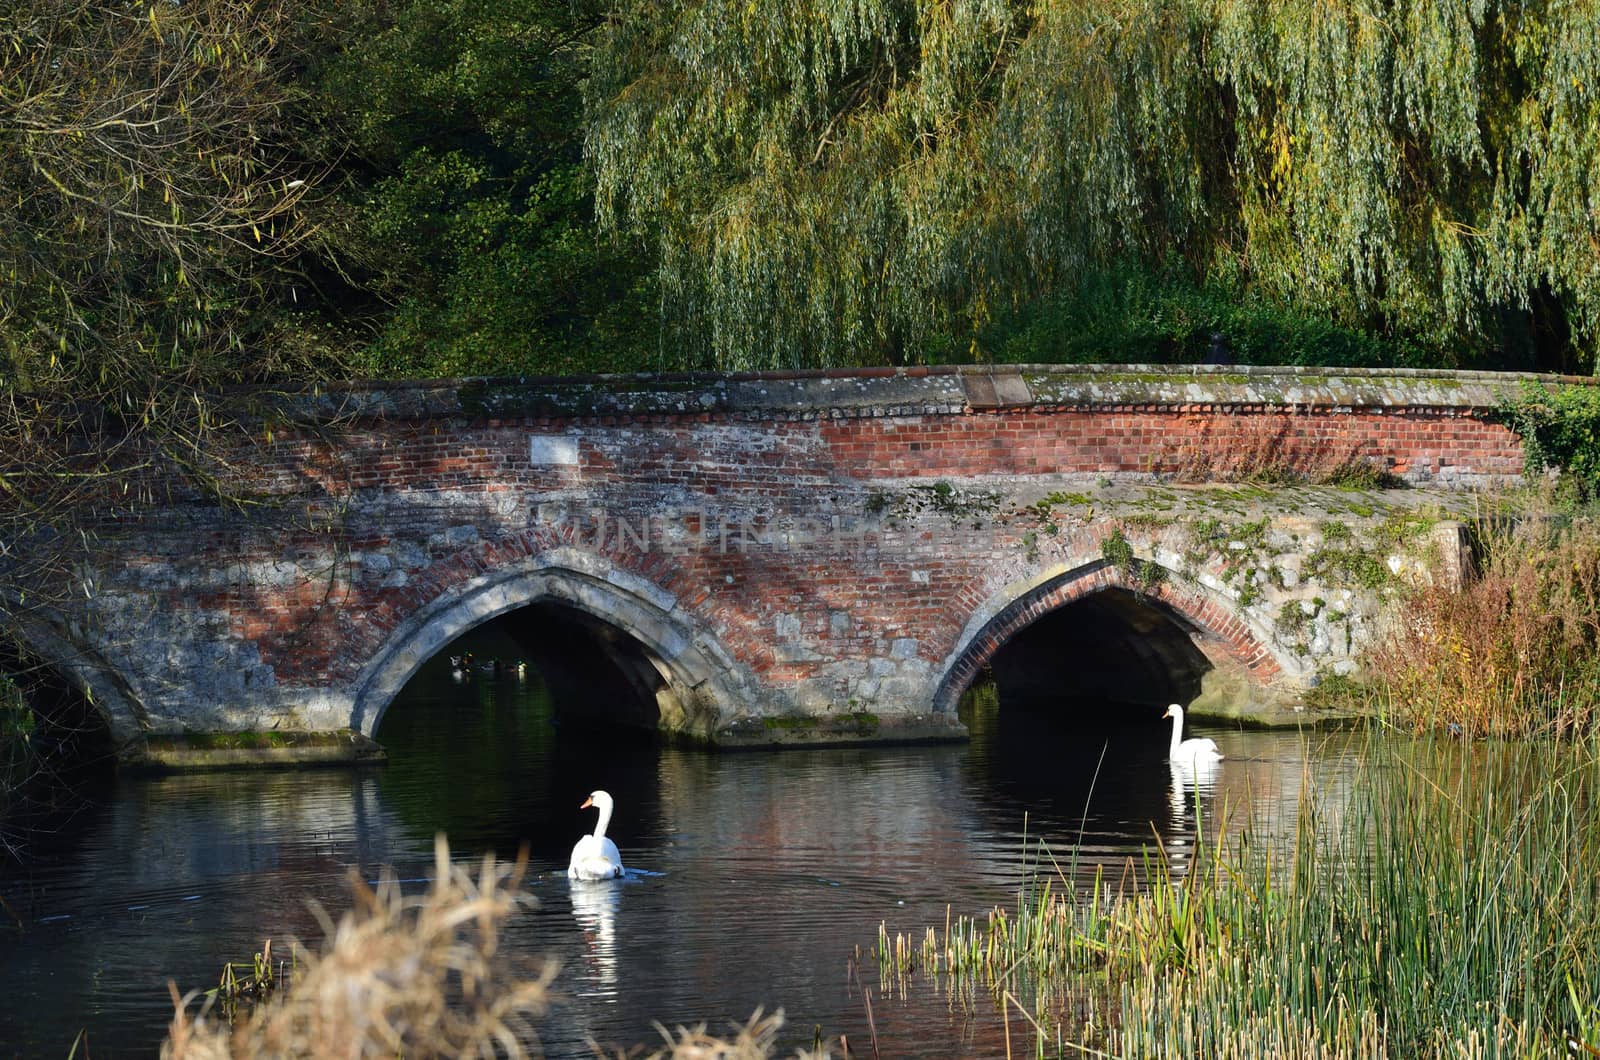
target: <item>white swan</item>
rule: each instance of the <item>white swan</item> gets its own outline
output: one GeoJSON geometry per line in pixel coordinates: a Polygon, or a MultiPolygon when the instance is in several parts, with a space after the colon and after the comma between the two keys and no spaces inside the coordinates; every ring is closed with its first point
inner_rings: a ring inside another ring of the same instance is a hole
{"type": "Polygon", "coordinates": [[[1183,719],[1183,711],[1180,705],[1171,703],[1162,718],[1173,718],[1173,727],[1168,758],[1174,762],[1213,762],[1221,760],[1223,756],[1215,742],[1208,738],[1193,738],[1186,740],[1181,739],[1183,719]]]}
{"type": "Polygon", "coordinates": [[[622,876],[624,870],[616,844],[604,835],[613,810],[613,798],[604,791],[597,790],[591,793],[579,809],[595,806],[600,813],[594,833],[582,837],[573,848],[568,871],[569,878],[579,880],[603,880],[622,876]]]}

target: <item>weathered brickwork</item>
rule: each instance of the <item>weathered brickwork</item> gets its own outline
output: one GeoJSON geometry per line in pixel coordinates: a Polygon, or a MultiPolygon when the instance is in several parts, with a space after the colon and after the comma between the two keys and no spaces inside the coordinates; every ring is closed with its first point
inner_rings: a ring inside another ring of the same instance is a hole
{"type": "Polygon", "coordinates": [[[252,504],[236,509],[176,503],[112,534],[83,609],[37,631],[39,647],[90,684],[122,737],[187,730],[377,728],[389,698],[431,653],[472,626],[527,603],[561,603],[633,636],[662,677],[665,726],[709,735],[744,716],[869,710],[883,716],[945,712],[1003,642],[1041,616],[1115,586],[1161,609],[1219,672],[1230,668],[1260,703],[1281,703],[1322,673],[1347,671],[1377,621],[1382,595],[1308,568],[1330,519],[1351,526],[1521,474],[1519,441],[1486,414],[1513,382],[1494,376],[1126,368],[965,370],[487,382],[356,388],[298,400],[262,448],[244,455],[252,504]],[[1342,515],[1337,495],[1282,493],[1230,499],[1202,485],[1238,471],[1242,460],[1315,475],[1361,463],[1411,485],[1342,515]],[[1105,553],[1112,532],[1129,544],[1135,563],[1116,565],[1105,553]],[[1316,612],[1300,625],[1282,617],[1315,599],[1316,612]],[[1242,547],[1227,539],[1232,523],[1252,527],[1242,547]],[[1192,538],[1198,524],[1215,525],[1211,544],[1192,538]]]}
{"type": "Polygon", "coordinates": [[[1045,408],[949,417],[895,417],[886,421],[832,420],[823,430],[835,460],[843,465],[867,466],[892,475],[927,476],[1064,473],[1172,473],[1198,458],[1268,435],[1277,440],[1276,452],[1289,463],[1311,468],[1331,454],[1365,460],[1400,477],[1426,483],[1459,475],[1514,475],[1520,471],[1520,450],[1507,445],[1505,430],[1455,410],[1351,411],[1339,412],[1220,406],[1045,408]]]}

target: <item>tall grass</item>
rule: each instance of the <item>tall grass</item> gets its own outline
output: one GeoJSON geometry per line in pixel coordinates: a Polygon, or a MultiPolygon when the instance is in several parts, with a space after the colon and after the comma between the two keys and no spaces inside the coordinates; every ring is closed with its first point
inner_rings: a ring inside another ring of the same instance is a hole
{"type": "Polygon", "coordinates": [[[932,974],[956,995],[980,983],[1011,1009],[1027,998],[1038,1055],[1262,1057],[1515,1057],[1560,1055],[1568,1034],[1591,1046],[1600,1044],[1600,881],[1600,763],[1592,744],[1469,745],[1443,740],[1395,747],[1373,743],[1348,803],[1306,789],[1292,836],[1270,840],[1249,827],[1230,840],[1213,840],[1182,880],[1174,879],[1157,851],[1148,889],[1112,893],[1040,883],[1011,914],[996,911],[983,921],[961,918],[913,943],[883,936],[879,948],[886,972],[932,974]]]}
{"type": "Polygon", "coordinates": [[[1411,589],[1389,639],[1368,656],[1368,669],[1376,680],[1380,709],[1389,722],[1418,731],[1446,730],[1469,736],[1522,736],[1593,731],[1600,722],[1600,526],[1591,518],[1567,518],[1548,512],[1510,521],[1481,520],[1475,528],[1477,572],[1459,591],[1437,585],[1411,589]]]}

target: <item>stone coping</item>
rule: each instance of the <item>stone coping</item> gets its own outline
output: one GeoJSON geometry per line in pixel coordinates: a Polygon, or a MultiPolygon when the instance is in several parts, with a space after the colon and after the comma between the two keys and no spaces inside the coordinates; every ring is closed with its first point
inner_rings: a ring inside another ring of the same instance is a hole
{"type": "Polygon", "coordinates": [[[1030,408],[1277,407],[1305,410],[1383,410],[1428,409],[1470,414],[1495,408],[1525,381],[1555,386],[1600,384],[1595,378],[1526,373],[1384,368],[1317,368],[1255,365],[1052,365],[936,366],[738,373],[680,373],[355,382],[296,392],[256,388],[231,391],[231,396],[295,422],[445,419],[495,423],[578,419],[719,417],[779,420],[899,416],[1030,408]]]}

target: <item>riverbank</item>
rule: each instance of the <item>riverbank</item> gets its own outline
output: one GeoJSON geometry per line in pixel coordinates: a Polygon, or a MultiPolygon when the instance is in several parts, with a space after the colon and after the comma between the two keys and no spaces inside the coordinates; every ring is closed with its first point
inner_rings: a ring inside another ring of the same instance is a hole
{"type": "Polygon", "coordinates": [[[1149,886],[1130,891],[1101,886],[1086,893],[1052,868],[1073,856],[1041,850],[1040,870],[1012,908],[882,940],[876,950],[886,990],[896,978],[920,978],[953,996],[984,989],[1017,1033],[1051,1055],[1261,1057],[1456,1057],[1553,1055],[1594,1049],[1600,1040],[1600,895],[1591,884],[1600,861],[1600,822],[1589,809],[1600,796],[1597,744],[1425,741],[1369,745],[1352,799],[1342,806],[1322,797],[1309,773],[1290,838],[1265,839],[1248,823],[1231,839],[1217,831],[1180,874],[1160,847],[1146,858],[1149,886]]]}
{"type": "Polygon", "coordinates": [[[1466,523],[1472,572],[1457,587],[1423,579],[1404,586],[1396,598],[1386,636],[1364,656],[1363,682],[1334,681],[1314,697],[1319,705],[1364,714],[1386,725],[1410,731],[1473,738],[1588,737],[1600,727],[1600,521],[1592,504],[1582,505],[1548,491],[1530,491],[1515,497],[1486,497],[1476,518],[1466,523]]]}

